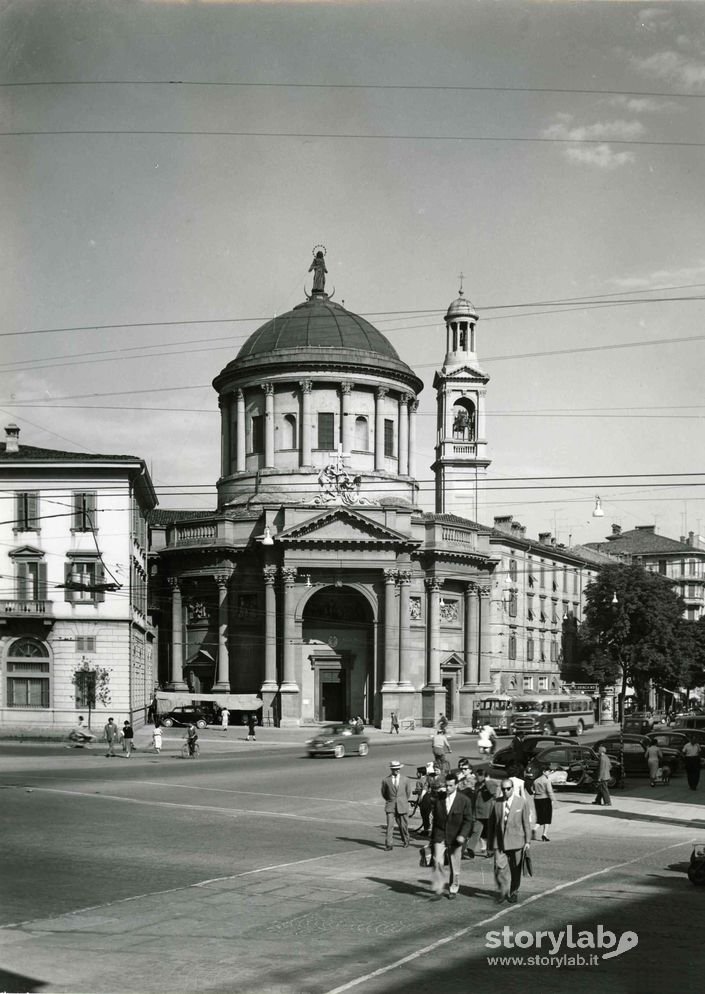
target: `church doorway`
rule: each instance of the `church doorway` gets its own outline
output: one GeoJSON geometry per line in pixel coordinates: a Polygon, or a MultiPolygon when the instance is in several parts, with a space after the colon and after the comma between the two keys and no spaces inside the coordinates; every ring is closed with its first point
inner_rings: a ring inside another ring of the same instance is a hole
{"type": "Polygon", "coordinates": [[[302,634],[304,643],[310,646],[309,658],[313,701],[313,718],[318,721],[340,721],[359,716],[369,723],[373,720],[374,627],[371,607],[364,596],[350,587],[330,586],[316,592],[305,605],[302,618],[302,634]]]}

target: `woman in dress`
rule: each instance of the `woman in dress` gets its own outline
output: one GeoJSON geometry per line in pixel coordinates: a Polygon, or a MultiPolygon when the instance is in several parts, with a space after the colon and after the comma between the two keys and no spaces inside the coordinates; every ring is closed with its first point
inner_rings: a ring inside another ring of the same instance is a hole
{"type": "Polygon", "coordinates": [[[646,750],[646,756],[651,786],[654,787],[659,775],[659,769],[662,764],[662,753],[659,747],[654,743],[649,746],[646,750]]]}
{"type": "Polygon", "coordinates": [[[535,839],[540,837],[544,841],[550,841],[546,832],[547,826],[552,823],[552,814],[555,798],[554,789],[544,770],[533,782],[533,792],[536,817],[536,824],[533,830],[535,839]]]}

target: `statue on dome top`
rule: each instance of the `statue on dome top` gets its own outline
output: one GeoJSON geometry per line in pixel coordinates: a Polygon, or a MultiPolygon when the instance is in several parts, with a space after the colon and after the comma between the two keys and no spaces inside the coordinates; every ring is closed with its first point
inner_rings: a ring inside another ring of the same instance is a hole
{"type": "Polygon", "coordinates": [[[314,257],[308,271],[314,273],[312,291],[314,293],[324,293],[325,283],[325,276],[328,271],[325,264],[325,250],[323,246],[316,246],[314,249],[314,257]]]}

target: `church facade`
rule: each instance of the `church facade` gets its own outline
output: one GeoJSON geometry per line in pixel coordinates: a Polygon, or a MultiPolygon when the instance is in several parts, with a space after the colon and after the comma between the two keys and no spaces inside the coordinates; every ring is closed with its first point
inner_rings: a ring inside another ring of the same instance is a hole
{"type": "Polygon", "coordinates": [[[431,726],[440,712],[469,725],[476,699],[498,689],[558,689],[562,630],[567,619],[579,619],[584,586],[594,567],[547,539],[533,543],[510,517],[485,526],[454,512],[453,494],[475,488],[489,465],[485,400],[489,379],[476,358],[477,313],[462,291],[445,314],[446,354],[434,381],[437,398],[434,513],[419,507],[418,452],[416,421],[422,382],[375,326],[333,301],[325,291],[325,266],[318,252],[311,296],[290,311],[260,326],[213,381],[221,413],[221,472],[214,511],[161,510],[151,513],[151,589],[159,636],[159,676],[162,687],[190,694],[258,695],[265,718],[286,725],[361,717],[367,722],[388,727],[390,713],[431,726]]]}

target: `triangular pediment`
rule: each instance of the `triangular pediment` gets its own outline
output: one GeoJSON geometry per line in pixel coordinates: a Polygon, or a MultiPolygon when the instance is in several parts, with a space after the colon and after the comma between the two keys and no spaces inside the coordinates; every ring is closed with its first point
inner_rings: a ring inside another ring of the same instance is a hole
{"type": "Polygon", "coordinates": [[[277,541],[293,544],[313,542],[318,543],[356,544],[417,545],[409,536],[376,521],[356,511],[338,507],[323,512],[280,532],[277,541]]]}
{"type": "Polygon", "coordinates": [[[32,558],[30,559],[44,558],[45,554],[42,550],[30,545],[23,545],[23,546],[13,550],[8,553],[9,557],[14,558],[32,558]]]}
{"type": "Polygon", "coordinates": [[[467,365],[462,366],[435,374],[433,385],[435,389],[441,382],[458,381],[465,383],[470,382],[485,384],[489,382],[490,377],[484,370],[467,365]]]}

